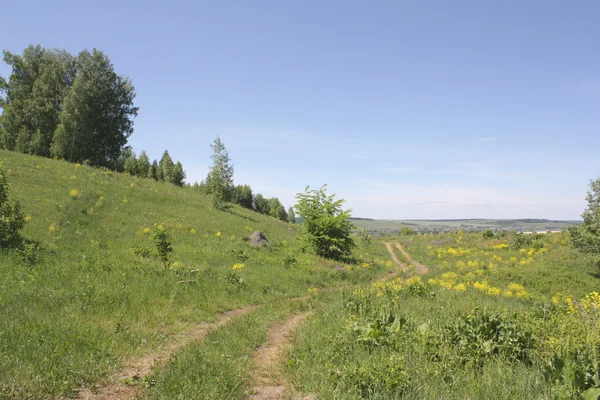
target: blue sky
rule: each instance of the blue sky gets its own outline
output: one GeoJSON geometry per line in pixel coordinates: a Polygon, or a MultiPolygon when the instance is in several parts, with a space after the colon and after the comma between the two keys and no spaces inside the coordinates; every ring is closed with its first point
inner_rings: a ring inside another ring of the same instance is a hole
{"type": "MultiPolygon", "coordinates": [[[[596,1],[271,1],[66,1],[22,1],[3,2],[0,47],[19,53],[29,44],[63,48],[73,52],[96,47],[108,53],[118,72],[133,79],[140,111],[130,143],[136,152],[146,149],[150,156],[158,159],[165,148],[185,166],[189,181],[204,179],[210,160],[210,143],[218,134],[227,146],[235,168],[235,183],[247,183],[266,196],[278,196],[287,207],[305,186],[318,187],[325,183],[357,216],[379,218],[531,218],[577,219],[583,210],[588,182],[600,174],[600,51],[600,3],[596,1]]],[[[4,77],[10,72],[2,62],[0,72],[4,77]]]]}

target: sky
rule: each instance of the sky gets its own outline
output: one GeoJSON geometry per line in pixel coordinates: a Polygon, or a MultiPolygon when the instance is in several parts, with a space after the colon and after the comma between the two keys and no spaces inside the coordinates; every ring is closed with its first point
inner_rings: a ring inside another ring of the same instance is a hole
{"type": "MultiPolygon", "coordinates": [[[[229,150],[236,184],[247,184],[267,197],[279,197],[286,207],[294,204],[296,193],[327,184],[327,191],[345,199],[354,216],[387,219],[521,218],[579,219],[590,180],[600,175],[600,50],[600,1],[428,1],[229,0],[213,1],[19,1],[1,3],[0,48],[18,53],[31,44],[60,48],[76,53],[84,49],[99,48],[110,57],[118,73],[131,78],[137,95],[135,103],[140,109],[129,143],[138,154],[145,149],[152,158],[160,158],[165,149],[185,166],[188,182],[203,180],[211,163],[211,143],[218,134],[229,150]]],[[[0,75],[9,76],[10,68],[0,62],[0,75]]]]}

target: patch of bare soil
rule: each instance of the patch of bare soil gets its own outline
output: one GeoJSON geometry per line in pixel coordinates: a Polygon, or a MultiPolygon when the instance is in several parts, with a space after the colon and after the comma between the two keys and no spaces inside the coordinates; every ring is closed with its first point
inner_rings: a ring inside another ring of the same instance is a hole
{"type": "Polygon", "coordinates": [[[82,388],[79,392],[78,398],[88,400],[109,400],[132,399],[137,398],[141,392],[141,386],[134,383],[140,382],[152,372],[153,368],[161,366],[179,349],[193,341],[203,339],[209,331],[218,328],[227,324],[234,318],[247,313],[257,308],[257,306],[246,307],[246,308],[229,311],[220,314],[218,321],[211,323],[200,323],[195,325],[185,333],[174,340],[167,343],[158,349],[139,358],[127,360],[123,369],[105,381],[91,387],[82,388]]]}
{"type": "Polygon", "coordinates": [[[283,364],[291,345],[291,336],[293,332],[303,321],[309,314],[309,312],[303,312],[292,316],[284,321],[274,325],[269,329],[267,344],[259,348],[255,353],[254,357],[257,368],[253,373],[255,384],[248,399],[257,400],[279,400],[289,398],[293,392],[292,387],[283,380],[283,364]]]}
{"type": "Polygon", "coordinates": [[[426,274],[429,272],[429,268],[426,266],[413,259],[399,243],[395,243],[395,245],[408,261],[415,267],[415,271],[420,274],[426,274]]]}
{"type": "MultiPolygon", "coordinates": [[[[408,267],[407,265],[401,262],[400,262],[395,253],[393,248],[393,244],[388,242],[384,242],[385,246],[395,264],[399,266],[401,268],[402,272],[407,272],[409,268],[408,267]]],[[[397,242],[395,246],[398,246],[397,242]]]]}

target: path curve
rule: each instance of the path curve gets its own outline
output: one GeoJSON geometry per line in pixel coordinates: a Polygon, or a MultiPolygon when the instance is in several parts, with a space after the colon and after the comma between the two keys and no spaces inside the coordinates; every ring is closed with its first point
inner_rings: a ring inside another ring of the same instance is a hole
{"type": "Polygon", "coordinates": [[[267,344],[259,348],[255,353],[254,358],[257,368],[252,374],[255,380],[255,385],[252,389],[249,399],[254,400],[280,400],[289,398],[292,391],[292,387],[283,380],[283,370],[282,365],[291,346],[291,336],[293,332],[310,314],[310,312],[303,312],[295,314],[285,320],[274,325],[269,329],[267,344]]]}
{"type": "Polygon", "coordinates": [[[162,364],[181,348],[193,341],[202,339],[212,330],[223,326],[227,324],[233,319],[256,309],[259,306],[250,306],[245,308],[228,311],[221,313],[217,321],[211,323],[205,322],[197,324],[175,340],[167,343],[150,353],[146,354],[139,358],[131,359],[124,362],[125,367],[108,379],[95,385],[91,388],[87,387],[83,388],[79,391],[78,398],[82,400],[110,400],[133,399],[138,397],[143,389],[142,385],[134,384],[127,384],[126,380],[136,379],[137,381],[141,381],[152,372],[152,368],[156,365],[162,364]]]}
{"type": "MultiPolygon", "coordinates": [[[[409,269],[407,265],[401,262],[400,262],[395,253],[393,248],[393,244],[389,242],[384,242],[384,244],[392,259],[396,265],[397,265],[401,268],[402,272],[407,272],[409,269]]],[[[395,246],[398,246],[397,242],[395,246]]]]}
{"type": "Polygon", "coordinates": [[[415,267],[415,271],[420,274],[426,274],[429,272],[429,268],[426,266],[413,259],[399,243],[395,243],[396,248],[400,251],[407,260],[415,267]]]}

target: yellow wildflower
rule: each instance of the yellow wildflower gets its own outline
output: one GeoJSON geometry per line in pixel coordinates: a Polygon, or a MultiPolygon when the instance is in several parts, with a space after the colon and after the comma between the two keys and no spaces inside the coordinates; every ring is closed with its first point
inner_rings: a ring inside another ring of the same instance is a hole
{"type": "Polygon", "coordinates": [[[134,183],[131,183],[129,187],[132,188],[135,186],[134,183]]]}
{"type": "Polygon", "coordinates": [[[460,292],[465,292],[467,289],[464,283],[460,283],[453,287],[454,290],[460,292]]]}
{"type": "Polygon", "coordinates": [[[438,281],[432,278],[430,278],[427,283],[432,286],[436,285],[438,282],[438,281]]]}
{"type": "Polygon", "coordinates": [[[193,235],[194,235],[198,232],[196,230],[192,228],[193,229],[190,229],[189,233],[193,235]]]}
{"type": "Polygon", "coordinates": [[[80,168],[81,165],[78,163],[76,163],[75,166],[76,168],[80,168]]]}
{"type": "Polygon", "coordinates": [[[232,269],[237,271],[241,270],[246,267],[245,266],[243,263],[237,263],[233,265],[232,269]]]}
{"type": "Polygon", "coordinates": [[[512,292],[507,290],[502,293],[502,296],[509,298],[513,297],[513,293],[512,292]]]}
{"type": "Polygon", "coordinates": [[[501,291],[501,289],[493,287],[489,287],[487,291],[487,294],[491,296],[496,296],[500,295],[501,291]]]}
{"type": "Polygon", "coordinates": [[[54,223],[53,223],[49,226],[48,230],[51,232],[56,232],[58,229],[58,225],[54,223]]]}
{"type": "Polygon", "coordinates": [[[515,292],[523,291],[525,290],[523,285],[516,283],[510,283],[507,288],[507,290],[515,292]]]}
{"type": "Polygon", "coordinates": [[[318,288],[314,287],[316,288],[309,288],[308,291],[309,294],[313,295],[318,293],[318,288]]]}
{"type": "Polygon", "coordinates": [[[24,219],[26,223],[27,221],[27,223],[31,221],[31,217],[29,216],[25,216],[24,219]]]}
{"type": "Polygon", "coordinates": [[[74,199],[78,198],[80,196],[80,192],[76,189],[71,189],[68,194],[69,194],[70,197],[74,199]]]}
{"type": "Polygon", "coordinates": [[[122,202],[124,204],[128,204],[128,200],[127,199],[123,199],[122,202]]]}
{"type": "Polygon", "coordinates": [[[144,228],[143,232],[145,233],[143,234],[149,234],[151,230],[149,227],[145,227],[147,228],[144,228]]]}
{"type": "Polygon", "coordinates": [[[222,236],[221,232],[217,232],[215,235],[215,236],[220,237],[222,236]]]}

